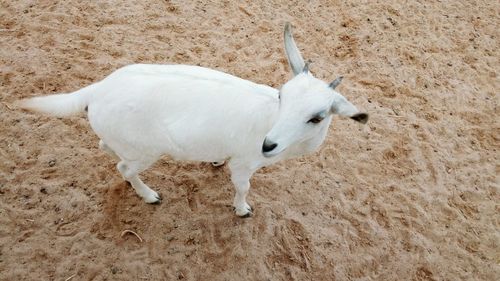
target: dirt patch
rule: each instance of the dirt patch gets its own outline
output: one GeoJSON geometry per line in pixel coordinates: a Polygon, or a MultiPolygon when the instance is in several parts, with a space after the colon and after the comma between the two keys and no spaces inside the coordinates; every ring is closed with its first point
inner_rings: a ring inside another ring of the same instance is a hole
{"type": "Polygon", "coordinates": [[[499,3],[495,1],[441,1],[437,2],[365,1],[314,1],[306,5],[292,1],[195,1],[19,1],[0,1],[0,280],[92,280],[500,280],[499,185],[499,158],[500,130],[498,114],[499,3]],[[9,109],[12,101],[34,95],[70,92],[103,78],[114,70],[129,63],[181,63],[205,66],[279,88],[291,75],[283,52],[282,31],[285,21],[293,22],[295,38],[305,58],[312,60],[311,71],[318,77],[329,81],[342,74],[345,78],[338,90],[372,115],[366,127],[342,118],[335,121],[321,150],[316,154],[264,168],[253,176],[249,202],[256,210],[252,219],[237,219],[230,206],[233,194],[227,168],[213,168],[209,163],[180,163],[164,158],[143,174],[143,180],[164,196],[162,205],[145,205],[119,175],[111,158],[97,148],[98,141],[83,115],[62,120],[9,109]],[[132,235],[120,235],[125,228],[139,233],[142,243],[132,235]]]}

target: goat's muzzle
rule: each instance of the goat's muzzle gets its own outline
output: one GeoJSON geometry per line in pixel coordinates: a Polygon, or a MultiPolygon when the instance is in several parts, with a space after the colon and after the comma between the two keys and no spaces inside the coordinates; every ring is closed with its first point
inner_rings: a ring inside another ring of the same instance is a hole
{"type": "Polygon", "coordinates": [[[266,139],[265,138],[262,148],[262,154],[263,152],[264,156],[269,157],[273,155],[267,155],[267,154],[275,149],[278,145],[278,144],[271,141],[269,141],[266,139]]]}

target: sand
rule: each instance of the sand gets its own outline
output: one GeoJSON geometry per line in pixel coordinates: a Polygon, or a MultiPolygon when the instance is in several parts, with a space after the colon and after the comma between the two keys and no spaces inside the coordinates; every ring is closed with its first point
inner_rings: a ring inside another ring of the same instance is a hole
{"type": "Polygon", "coordinates": [[[18,1],[0,1],[0,280],[500,280],[499,175],[500,126],[498,117],[500,9],[499,1],[312,1],[307,4],[297,1],[18,1]],[[317,153],[261,169],[253,176],[248,200],[255,210],[253,217],[244,220],[235,216],[231,208],[233,192],[227,167],[215,168],[207,163],[183,163],[164,158],[142,174],[143,180],[164,196],[162,205],[145,205],[122,180],[112,159],[97,148],[98,141],[84,115],[60,119],[8,108],[13,101],[30,96],[73,91],[103,78],[118,68],[131,63],[194,64],[224,71],[253,81],[279,87],[291,77],[282,46],[282,32],[285,21],[293,23],[296,41],[317,77],[329,81],[342,74],[345,80],[337,89],[372,117],[365,127],[342,117],[335,120],[321,149],[317,153]],[[123,230],[134,230],[144,242],[130,233],[120,236],[123,230]]]}

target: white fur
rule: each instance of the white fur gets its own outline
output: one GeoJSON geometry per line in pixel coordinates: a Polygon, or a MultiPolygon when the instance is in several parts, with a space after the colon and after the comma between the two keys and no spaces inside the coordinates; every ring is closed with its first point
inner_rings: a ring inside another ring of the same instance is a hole
{"type": "MultiPolygon", "coordinates": [[[[99,147],[119,160],[117,167],[124,179],[130,182],[135,190],[147,202],[152,203],[160,201],[159,196],[138,178],[138,174],[146,169],[163,155],[168,155],[175,159],[221,163],[227,161],[236,190],[236,195],[233,202],[237,215],[243,216],[251,214],[251,208],[246,202],[250,178],[257,169],[284,159],[301,155],[315,151],[325,138],[333,113],[350,116],[359,112],[345,98],[330,88],[327,83],[315,78],[308,72],[300,73],[282,87],[281,91],[267,86],[253,83],[222,72],[195,66],[179,65],[155,65],[137,64],[121,68],[101,81],[70,94],[31,98],[18,103],[21,107],[60,116],[66,116],[82,111],[88,106],[88,118],[93,129],[100,139],[99,147]],[[325,111],[327,116],[321,123],[313,124],[306,122],[319,111],[325,111]],[[262,147],[265,139],[277,143],[276,150],[263,154],[262,147]]],[[[288,56],[293,56],[292,69],[298,69],[303,63],[301,55],[291,53],[299,50],[295,48],[287,51],[288,56]]],[[[295,45],[290,33],[289,39],[295,45]]]]}

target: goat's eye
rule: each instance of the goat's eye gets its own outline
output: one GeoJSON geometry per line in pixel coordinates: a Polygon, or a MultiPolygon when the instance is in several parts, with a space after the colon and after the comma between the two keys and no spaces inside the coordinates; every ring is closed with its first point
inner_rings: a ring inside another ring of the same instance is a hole
{"type": "Polygon", "coordinates": [[[316,124],[322,121],[324,119],[319,117],[318,117],[314,117],[310,119],[307,123],[312,123],[316,124]]]}

